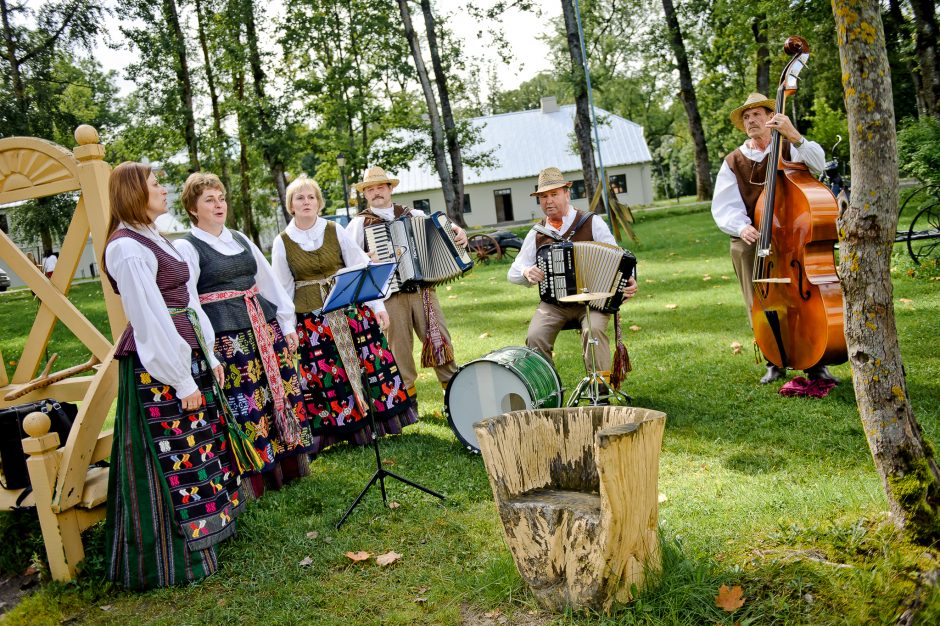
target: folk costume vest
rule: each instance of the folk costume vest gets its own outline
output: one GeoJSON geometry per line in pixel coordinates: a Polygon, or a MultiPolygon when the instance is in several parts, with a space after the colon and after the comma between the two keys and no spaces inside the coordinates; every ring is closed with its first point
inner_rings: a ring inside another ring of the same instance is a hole
{"type": "MultiPolygon", "coordinates": [[[[760,161],[754,161],[743,154],[740,148],[737,148],[724,159],[735,176],[740,194],[744,203],[748,218],[753,225],[755,208],[760,195],[764,188],[769,158],[769,153],[760,161]]],[[[784,138],[781,148],[783,154],[790,155],[790,143],[784,138]]]]}
{"type": "MultiPolygon", "coordinates": [[[[151,251],[158,261],[156,284],[168,309],[186,308],[189,303],[189,293],[186,286],[190,276],[186,262],[176,258],[166,252],[152,240],[129,229],[120,228],[110,237],[109,242],[124,237],[133,239],[151,251]]],[[[184,315],[172,315],[172,320],[180,336],[194,349],[198,349],[199,345],[193,326],[188,317],[184,315]]],[[[115,356],[124,356],[137,351],[132,327],[129,323],[118,341],[115,356]]],[[[107,268],[106,252],[104,262],[106,275],[114,292],[120,295],[116,282],[107,268]]]]}
{"type": "Polygon", "coordinates": [[[316,250],[306,251],[285,233],[280,234],[284,245],[288,265],[293,275],[296,285],[294,296],[295,309],[298,315],[322,308],[324,296],[318,281],[324,281],[344,266],[335,223],[327,221],[322,246],[316,250]]]}
{"type": "MultiPolygon", "coordinates": [[[[596,215],[575,208],[575,217],[571,225],[567,231],[561,235],[563,239],[571,241],[593,241],[593,230],[592,221],[596,215]],[[581,223],[582,218],[588,215],[588,218],[581,223]]],[[[548,245],[556,241],[550,237],[537,231],[535,241],[536,249],[544,245],[548,245]]],[[[540,226],[547,227],[547,218],[543,218],[540,222],[540,226]]]]}
{"type": "MultiPolygon", "coordinates": [[[[212,246],[190,233],[183,238],[193,245],[199,255],[200,275],[197,284],[197,293],[202,294],[229,291],[245,291],[254,286],[257,264],[248,244],[240,233],[232,232],[233,237],[244,249],[237,254],[229,256],[216,251],[212,246]]],[[[251,322],[244,301],[240,299],[229,299],[220,301],[203,303],[202,307],[209,318],[216,333],[240,330],[251,327],[251,322]]],[[[272,322],[276,319],[276,307],[258,294],[257,298],[263,311],[265,321],[272,322]]]]}

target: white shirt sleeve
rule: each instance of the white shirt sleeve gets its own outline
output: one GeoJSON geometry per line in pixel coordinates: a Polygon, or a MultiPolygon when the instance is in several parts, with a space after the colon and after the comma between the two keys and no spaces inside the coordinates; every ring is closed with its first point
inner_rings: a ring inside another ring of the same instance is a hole
{"type": "MultiPolygon", "coordinates": [[[[251,252],[257,264],[257,270],[255,276],[255,282],[258,287],[260,295],[276,307],[276,319],[284,336],[296,332],[295,312],[292,295],[288,294],[273,270],[272,265],[268,263],[260,249],[251,241],[245,238],[251,252]]],[[[278,236],[275,240],[281,243],[281,248],[283,251],[283,243],[278,236]]]]}
{"type": "Polygon", "coordinates": [[[811,141],[804,137],[804,143],[798,148],[791,144],[791,161],[804,162],[816,177],[825,169],[825,154],[823,149],[817,142],[811,141]]]}
{"type": "Polygon", "coordinates": [[[529,287],[533,286],[523,275],[523,271],[534,265],[536,261],[536,251],[535,242],[536,234],[534,230],[530,230],[527,234],[520,249],[509,270],[507,276],[509,282],[529,287]]]}
{"type": "Polygon", "coordinates": [[[355,217],[347,225],[344,231],[351,241],[355,243],[360,249],[364,249],[365,245],[364,240],[364,217],[355,217]]]}
{"type": "Polygon", "coordinates": [[[737,237],[745,227],[751,225],[751,221],[748,217],[745,205],[739,189],[735,175],[728,165],[726,161],[723,161],[716,179],[711,208],[712,216],[718,228],[727,234],[737,237]]]}
{"type": "Polygon", "coordinates": [[[619,246],[609,227],[599,214],[595,214],[592,220],[592,237],[594,241],[612,245],[619,246]]]}
{"type": "Polygon", "coordinates": [[[271,265],[274,276],[290,299],[293,300],[295,291],[295,280],[287,262],[286,251],[281,235],[277,235],[272,242],[271,259],[271,265]]]}
{"type": "Polygon", "coordinates": [[[180,398],[186,397],[199,390],[191,374],[192,349],[178,333],[156,283],[157,261],[153,253],[129,238],[122,238],[111,242],[107,248],[108,269],[117,284],[125,314],[132,327],[138,355],[144,368],[156,379],[173,387],[180,398]]]}

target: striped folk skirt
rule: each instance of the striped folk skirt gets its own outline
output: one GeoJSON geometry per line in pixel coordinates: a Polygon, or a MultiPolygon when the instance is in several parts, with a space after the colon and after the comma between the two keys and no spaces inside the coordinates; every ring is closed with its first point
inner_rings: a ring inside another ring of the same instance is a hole
{"type": "Polygon", "coordinates": [[[293,421],[299,430],[299,440],[290,445],[283,440],[278,431],[273,394],[268,378],[259,356],[259,350],[254,333],[250,328],[236,331],[221,332],[216,336],[215,353],[220,358],[224,371],[223,390],[237,422],[253,445],[264,463],[261,473],[272,471],[278,463],[289,457],[314,451],[314,443],[306,413],[300,384],[294,363],[277,322],[268,325],[274,331],[273,344],[275,353],[278,357],[280,375],[285,393],[285,418],[293,421]]]}
{"type": "Polygon", "coordinates": [[[119,391],[113,437],[106,526],[106,555],[108,562],[108,578],[130,589],[143,590],[201,579],[215,572],[218,566],[214,546],[235,533],[234,519],[250,496],[250,488],[243,487],[230,454],[225,421],[218,408],[211,370],[199,351],[194,351],[192,366],[193,377],[205,399],[204,406],[195,411],[183,412],[173,389],[152,377],[141,365],[136,353],[120,358],[119,391]]]}
{"type": "Polygon", "coordinates": [[[372,310],[366,306],[361,306],[353,313],[337,311],[323,315],[299,314],[297,330],[300,342],[299,353],[299,370],[306,409],[318,450],[337,442],[347,440],[357,445],[367,445],[371,440],[372,429],[356,397],[366,397],[374,409],[377,435],[398,434],[404,427],[417,422],[417,410],[413,399],[407,394],[397,365],[372,310]],[[367,384],[363,391],[360,376],[361,371],[365,372],[367,384]]]}

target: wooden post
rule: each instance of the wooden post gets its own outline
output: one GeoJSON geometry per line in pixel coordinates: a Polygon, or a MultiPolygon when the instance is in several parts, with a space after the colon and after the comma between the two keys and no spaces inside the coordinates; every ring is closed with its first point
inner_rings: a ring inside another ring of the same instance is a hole
{"type": "Polygon", "coordinates": [[[664,413],[641,408],[615,406],[516,411],[476,423],[475,428],[508,545],[521,575],[542,605],[556,612],[568,606],[608,612],[614,602],[631,601],[631,586],[642,588],[647,570],[657,571],[661,567],[658,534],[658,464],[665,419],[664,413]]]}
{"type": "Polygon", "coordinates": [[[51,507],[59,466],[59,436],[56,432],[49,433],[50,419],[45,413],[35,412],[26,416],[23,427],[29,437],[23,440],[23,449],[28,456],[27,465],[52,577],[59,582],[72,579],[76,572],[76,566],[84,557],[80,527],[74,509],[57,515],[51,507]]]}

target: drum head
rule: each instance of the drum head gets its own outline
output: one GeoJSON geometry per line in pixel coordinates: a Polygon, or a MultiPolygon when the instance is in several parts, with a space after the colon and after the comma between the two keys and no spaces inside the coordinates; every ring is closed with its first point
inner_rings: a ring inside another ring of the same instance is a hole
{"type": "Polygon", "coordinates": [[[526,382],[513,371],[500,364],[485,360],[471,361],[461,368],[450,381],[445,400],[449,422],[457,437],[467,448],[474,452],[479,452],[479,443],[472,426],[475,422],[510,411],[522,410],[532,406],[533,399],[526,382]]]}

